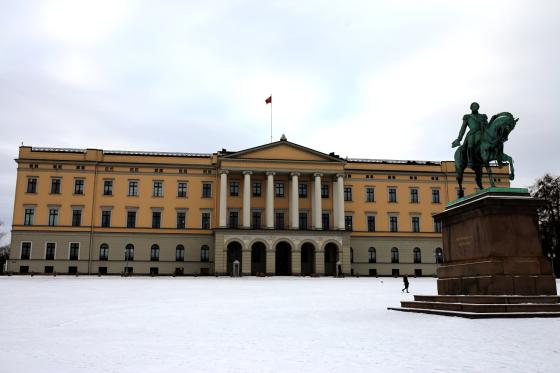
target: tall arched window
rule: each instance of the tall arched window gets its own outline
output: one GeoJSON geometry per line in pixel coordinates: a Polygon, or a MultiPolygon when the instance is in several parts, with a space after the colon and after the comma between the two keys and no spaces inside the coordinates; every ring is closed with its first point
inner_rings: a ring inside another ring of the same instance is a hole
{"type": "Polygon", "coordinates": [[[134,245],[131,244],[127,244],[125,250],[125,260],[132,261],[134,260],[134,245]]]}
{"type": "Polygon", "coordinates": [[[376,263],[376,249],[374,247],[370,247],[368,250],[368,262],[371,263],[376,263]]]}
{"type": "Polygon", "coordinates": [[[206,245],[202,245],[201,250],[201,262],[209,262],[209,247],[206,245]]]}
{"type": "Polygon", "coordinates": [[[399,263],[399,253],[398,248],[394,247],[391,250],[391,263],[399,263]]]}
{"type": "Polygon", "coordinates": [[[108,259],[109,250],[109,246],[105,243],[104,243],[100,245],[99,258],[100,261],[107,261],[108,259]]]}
{"type": "Polygon", "coordinates": [[[153,244],[151,247],[151,253],[150,260],[153,261],[159,261],[160,249],[158,245],[157,244],[153,244]]]}
{"type": "Polygon", "coordinates": [[[436,263],[439,264],[443,263],[444,261],[442,248],[439,247],[435,249],[435,251],[436,263]]]}
{"type": "Polygon", "coordinates": [[[184,258],[185,250],[183,245],[180,244],[176,246],[176,261],[184,261],[184,258]]]}
{"type": "Polygon", "coordinates": [[[413,249],[414,264],[415,263],[421,263],[421,252],[420,248],[417,247],[413,249]]]}

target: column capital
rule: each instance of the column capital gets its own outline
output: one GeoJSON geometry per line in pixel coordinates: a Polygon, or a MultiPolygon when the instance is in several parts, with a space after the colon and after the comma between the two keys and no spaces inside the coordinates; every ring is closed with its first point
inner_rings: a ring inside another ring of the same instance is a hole
{"type": "Polygon", "coordinates": [[[225,175],[229,174],[229,170],[225,170],[223,169],[218,172],[221,174],[227,174],[225,175]]]}
{"type": "Polygon", "coordinates": [[[314,175],[312,176],[317,177],[322,177],[323,175],[323,173],[319,173],[317,172],[312,174],[314,175]]]}
{"type": "Polygon", "coordinates": [[[299,176],[297,177],[301,176],[301,173],[299,172],[292,172],[291,171],[290,176],[299,176]]]}
{"type": "Polygon", "coordinates": [[[343,178],[344,177],[344,173],[337,173],[336,176],[338,178],[343,178]]]}
{"type": "Polygon", "coordinates": [[[276,173],[277,172],[271,171],[267,171],[266,174],[268,176],[274,176],[276,173]]]}
{"type": "Polygon", "coordinates": [[[254,172],[253,171],[247,170],[245,171],[243,171],[243,175],[250,175],[254,172]]]}

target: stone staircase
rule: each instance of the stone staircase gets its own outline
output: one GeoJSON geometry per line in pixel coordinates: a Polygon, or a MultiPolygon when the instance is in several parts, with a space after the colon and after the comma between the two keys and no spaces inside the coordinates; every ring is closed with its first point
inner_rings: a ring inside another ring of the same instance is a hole
{"type": "Polygon", "coordinates": [[[518,318],[541,317],[560,317],[560,296],[554,295],[535,295],[531,296],[509,295],[414,295],[414,301],[401,301],[401,307],[388,307],[389,310],[424,313],[448,316],[455,316],[474,319],[477,318],[518,318]]]}

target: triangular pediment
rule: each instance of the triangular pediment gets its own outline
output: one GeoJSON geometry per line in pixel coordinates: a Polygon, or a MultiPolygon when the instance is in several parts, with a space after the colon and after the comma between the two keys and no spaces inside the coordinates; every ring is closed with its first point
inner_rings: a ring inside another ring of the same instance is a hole
{"type": "Polygon", "coordinates": [[[344,160],[333,154],[327,154],[284,140],[232,153],[222,157],[224,158],[231,159],[244,159],[267,160],[305,161],[334,162],[344,162],[344,160]]]}

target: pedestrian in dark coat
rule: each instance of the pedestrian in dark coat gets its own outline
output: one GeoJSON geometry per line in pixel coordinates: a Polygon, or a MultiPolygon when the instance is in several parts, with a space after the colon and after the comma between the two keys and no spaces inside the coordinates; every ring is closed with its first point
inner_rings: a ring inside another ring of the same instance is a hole
{"type": "Polygon", "coordinates": [[[407,293],[409,293],[408,289],[409,287],[409,283],[407,275],[404,275],[403,277],[404,289],[403,287],[402,292],[404,292],[406,290],[407,293]]]}

